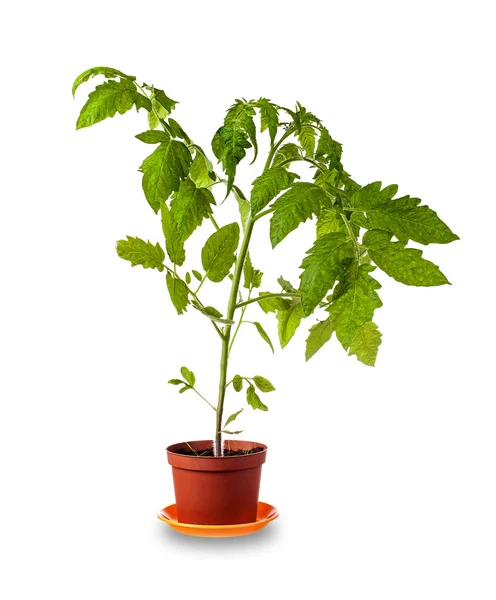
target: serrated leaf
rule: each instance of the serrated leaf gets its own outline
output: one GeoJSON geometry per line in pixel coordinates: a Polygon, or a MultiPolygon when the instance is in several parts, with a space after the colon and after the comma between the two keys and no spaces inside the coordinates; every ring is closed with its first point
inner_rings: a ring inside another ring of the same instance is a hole
{"type": "Polygon", "coordinates": [[[136,237],[126,236],[128,240],[119,240],[116,246],[117,254],[122,258],[131,262],[131,266],[141,265],[145,268],[155,268],[161,272],[165,269],[163,262],[165,258],[165,254],[158,242],[154,245],[149,241],[145,241],[136,237]]]}
{"type": "Polygon", "coordinates": [[[274,213],[270,222],[270,237],[273,248],[284,239],[288,234],[299,226],[303,222],[315,215],[319,216],[321,203],[326,197],[325,191],[321,188],[311,183],[303,182],[297,182],[292,185],[290,189],[276,199],[273,205],[274,209],[274,213]]]}
{"type": "Polygon", "coordinates": [[[272,343],[268,335],[265,331],[262,326],[259,322],[253,322],[253,324],[262,338],[270,347],[273,353],[274,353],[274,348],[272,343]]]}
{"type": "Polygon", "coordinates": [[[246,155],[246,149],[251,147],[248,137],[243,129],[226,126],[221,126],[217,131],[212,141],[212,149],[216,157],[222,165],[224,171],[228,177],[227,192],[226,197],[232,189],[236,172],[236,168],[239,163],[246,155]]]}
{"type": "Polygon", "coordinates": [[[208,238],[202,250],[202,265],[207,277],[212,281],[219,282],[223,280],[228,274],[235,260],[235,252],[238,246],[240,229],[238,223],[232,223],[222,227],[208,238]]]}
{"type": "Polygon", "coordinates": [[[169,384],[174,385],[184,385],[185,383],[183,380],[179,379],[172,379],[168,381],[169,384]]]}
{"type": "Polygon", "coordinates": [[[244,410],[243,408],[229,416],[224,425],[224,429],[226,427],[237,418],[237,416],[244,410]]]}
{"type": "Polygon", "coordinates": [[[267,129],[268,129],[270,137],[271,144],[273,144],[276,136],[279,123],[278,111],[271,101],[265,98],[261,98],[257,101],[257,105],[260,110],[261,124],[261,133],[267,129]]]}
{"type": "Polygon", "coordinates": [[[160,123],[160,119],[165,119],[169,113],[161,104],[157,101],[152,93],[150,98],[152,109],[148,114],[148,122],[150,130],[154,130],[158,127],[160,123]]]}
{"type": "Polygon", "coordinates": [[[255,215],[268,205],[280,192],[288,188],[293,182],[295,178],[299,178],[298,174],[292,173],[281,167],[273,167],[268,169],[254,181],[250,199],[252,214],[255,215]]]}
{"type": "Polygon", "coordinates": [[[237,100],[229,109],[224,120],[224,124],[235,129],[241,129],[247,134],[254,149],[254,157],[252,162],[255,161],[258,153],[258,149],[256,135],[256,127],[254,121],[254,117],[256,113],[254,109],[250,104],[241,100],[237,100]]]}
{"type": "Polygon", "coordinates": [[[289,308],[285,310],[277,310],[278,332],[281,348],[284,348],[290,341],[304,316],[303,309],[300,298],[292,300],[289,304],[289,308]]]}
{"type": "Polygon", "coordinates": [[[264,411],[268,411],[268,407],[262,402],[256,392],[254,387],[250,384],[247,390],[247,401],[250,406],[255,410],[256,409],[264,411]]]}
{"type": "Polygon", "coordinates": [[[149,130],[135,136],[136,138],[145,143],[150,144],[156,144],[164,142],[166,143],[170,140],[170,136],[163,131],[149,130]]]}
{"type": "Polygon", "coordinates": [[[202,281],[203,277],[199,271],[193,269],[192,272],[193,276],[199,281],[202,281]]]}
{"type": "Polygon", "coordinates": [[[315,158],[325,158],[330,169],[339,165],[342,153],[342,145],[334,140],[332,138],[326,128],[322,128],[321,131],[315,154],[315,158]]]}
{"type": "Polygon", "coordinates": [[[166,274],[166,282],[171,300],[178,314],[181,315],[185,311],[187,306],[189,303],[189,294],[187,286],[180,278],[169,273],[166,274]]]}
{"type": "Polygon", "coordinates": [[[191,160],[191,155],[187,147],[180,141],[170,139],[166,142],[162,143],[155,149],[153,153],[144,160],[140,168],[143,173],[142,185],[146,198],[153,210],[157,213],[160,208],[160,202],[168,199],[171,194],[179,189],[180,182],[187,177],[191,160]]]}
{"type": "Polygon", "coordinates": [[[354,256],[354,245],[346,233],[330,233],[317,239],[311,249],[309,249],[300,267],[304,270],[300,276],[301,282],[300,288],[302,305],[306,315],[311,314],[316,307],[334,285],[336,280],[354,256]]]}
{"type": "Polygon", "coordinates": [[[422,257],[422,251],[418,249],[406,248],[404,242],[390,242],[391,233],[378,230],[372,230],[363,235],[363,244],[368,247],[368,252],[372,261],[383,271],[401,283],[414,286],[437,286],[450,283],[440,270],[438,266],[422,257]]]}
{"type": "Polygon", "coordinates": [[[313,126],[306,124],[308,125],[302,125],[300,129],[297,134],[299,141],[307,156],[313,156],[315,151],[316,131],[313,126]]]}
{"type": "Polygon", "coordinates": [[[183,139],[187,144],[191,144],[191,140],[179,123],[171,117],[167,120],[167,124],[171,131],[173,136],[174,137],[183,139]]]}
{"type": "Polygon", "coordinates": [[[251,260],[250,254],[248,252],[243,266],[244,282],[244,287],[248,289],[253,288],[259,288],[262,280],[263,274],[260,270],[254,269],[251,260]]]}
{"type": "Polygon", "coordinates": [[[151,104],[149,99],[145,96],[138,92],[133,82],[126,79],[122,79],[118,81],[112,80],[107,81],[96,87],[94,91],[89,94],[88,100],[81,110],[80,114],[77,121],[76,129],[84,128],[95,124],[102,121],[107,118],[112,118],[116,113],[123,114],[135,106],[137,110],[144,108],[151,111],[151,104]]]}
{"type": "MultiPolygon", "coordinates": [[[[287,310],[290,306],[290,302],[284,298],[280,297],[273,297],[262,300],[259,300],[258,303],[261,308],[266,314],[269,313],[275,312],[278,310],[287,310]]],[[[259,298],[265,295],[270,294],[270,292],[262,292],[259,294],[259,298]]]]}
{"type": "Polygon", "coordinates": [[[165,94],[163,90],[159,89],[149,86],[146,87],[152,92],[154,98],[166,111],[169,115],[178,103],[177,101],[173,100],[165,94]]]}
{"type": "Polygon", "coordinates": [[[381,341],[382,336],[374,322],[367,322],[369,323],[364,323],[356,333],[350,346],[349,355],[356,355],[359,361],[368,366],[374,366],[381,341]]]}
{"type": "Polygon", "coordinates": [[[194,373],[186,367],[184,365],[180,370],[181,374],[189,385],[193,387],[194,387],[196,380],[194,373]]]}
{"type": "MultiPolygon", "coordinates": [[[[286,161],[296,161],[301,159],[300,148],[299,146],[293,143],[287,143],[279,148],[274,157],[273,166],[276,167],[282,163],[286,161]]],[[[283,165],[283,168],[289,168],[290,162],[283,165]]]]}
{"type": "Polygon", "coordinates": [[[347,230],[342,218],[333,208],[321,207],[320,213],[318,218],[316,228],[318,237],[332,233],[340,232],[347,233],[347,230]]]}
{"type": "Polygon", "coordinates": [[[98,75],[102,75],[108,79],[120,78],[127,79],[133,82],[136,78],[133,76],[127,75],[116,69],[111,68],[107,67],[95,67],[85,71],[78,76],[74,82],[72,88],[72,94],[74,98],[77,89],[81,84],[87,81],[91,78],[98,75]]]}
{"type": "Polygon", "coordinates": [[[209,159],[201,152],[197,151],[190,167],[190,177],[198,188],[207,188],[215,181],[211,176],[213,173],[213,166],[209,159]]]}
{"type": "Polygon", "coordinates": [[[195,229],[202,224],[203,219],[208,218],[212,211],[211,205],[215,205],[215,198],[210,190],[203,188],[198,188],[191,179],[188,178],[180,182],[178,190],[173,194],[171,202],[171,211],[179,233],[184,240],[188,239],[195,229]]]}
{"type": "Polygon", "coordinates": [[[184,263],[185,259],[184,239],[180,234],[170,210],[163,199],[161,201],[161,216],[162,228],[166,242],[166,250],[169,257],[172,262],[180,266],[184,263]]]}
{"type": "Polygon", "coordinates": [[[276,389],[271,382],[267,379],[261,376],[256,375],[252,379],[256,386],[261,392],[266,393],[273,391],[276,389]]]}
{"type": "Polygon", "coordinates": [[[332,302],[328,310],[337,337],[344,349],[348,349],[357,331],[363,324],[372,320],[375,310],[381,307],[382,303],[376,291],[382,287],[370,274],[376,268],[370,265],[359,265],[354,261],[336,287],[332,296],[332,302]]]}
{"type": "Polygon", "coordinates": [[[295,287],[287,280],[280,276],[277,280],[277,281],[281,287],[284,292],[293,293],[297,293],[297,291],[295,287]]]}
{"type": "Polygon", "coordinates": [[[423,244],[436,243],[445,244],[459,239],[442,220],[438,217],[437,213],[425,205],[419,206],[421,199],[406,196],[398,199],[392,200],[398,189],[396,185],[391,185],[381,190],[379,181],[359,189],[352,197],[352,207],[366,211],[367,223],[367,228],[380,229],[389,231],[400,240],[410,240],[423,244]]]}
{"type": "Polygon", "coordinates": [[[309,331],[309,335],[306,341],[306,348],[305,357],[307,361],[317,353],[327,341],[329,341],[334,330],[329,316],[326,320],[319,322],[311,327],[309,331]]]}
{"type": "Polygon", "coordinates": [[[242,390],[243,386],[243,378],[239,375],[235,375],[233,379],[233,387],[236,392],[240,392],[242,390]]]}

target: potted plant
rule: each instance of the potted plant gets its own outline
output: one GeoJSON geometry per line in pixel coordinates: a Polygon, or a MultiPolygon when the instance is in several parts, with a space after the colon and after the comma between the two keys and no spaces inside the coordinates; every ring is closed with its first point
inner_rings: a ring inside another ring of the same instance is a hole
{"type": "Polygon", "coordinates": [[[139,84],[134,77],[112,68],[96,67],[81,74],[74,83],[73,95],[81,84],[100,74],[106,79],[89,96],[80,113],[76,128],[81,129],[134,108],[147,112],[149,128],[135,137],[153,148],[141,165],[143,193],[152,210],[160,216],[166,245],[129,236],[117,242],[117,255],[131,263],[163,273],[170,298],[179,316],[189,309],[198,311],[211,321],[215,344],[220,344],[220,372],[218,397],[215,402],[199,394],[193,372],[184,366],[179,376],[168,381],[182,392],[196,392],[214,410],[213,440],[183,442],[168,447],[168,459],[173,468],[178,522],[226,527],[256,521],[261,468],[266,456],[266,445],[223,438],[241,434],[234,426],[243,408],[227,416],[224,410],[227,392],[245,393],[247,403],[253,410],[269,410],[261,396],[276,389],[266,377],[229,373],[229,358],[241,323],[250,323],[273,352],[273,343],[259,321],[246,319],[247,310],[259,310],[276,316],[280,346],[285,348],[304,319],[315,316],[305,343],[307,361],[331,339],[333,333],[345,350],[366,365],[374,366],[382,335],[373,321],[374,311],[383,305],[377,291],[381,286],[373,273],[377,268],[404,285],[435,286],[450,283],[437,266],[422,256],[422,251],[407,244],[447,244],[458,238],[434,211],[417,199],[406,196],[396,198],[398,187],[375,182],[360,186],[343,168],[341,144],[334,140],[321,120],[298,103],[293,110],[266,100],[235,100],[212,139],[212,151],[224,173],[219,176],[207,154],[171,115],[177,103],[153,85],[139,84]],[[279,278],[276,284],[262,286],[263,273],[252,263],[249,251],[254,229],[261,219],[270,219],[270,241],[275,248],[300,224],[316,218],[315,240],[302,259],[299,284],[279,278]],[[260,118],[260,131],[268,134],[270,148],[254,178],[249,195],[236,184],[236,168],[251,148],[254,163],[258,155],[256,119],[260,118]],[[186,266],[185,243],[203,224],[211,228],[211,233],[194,265],[201,259],[202,272],[186,266]],[[221,282],[230,278],[229,292],[223,308],[206,305],[201,298],[202,285],[221,282]],[[217,223],[217,199],[226,199],[239,205],[238,222],[217,223]],[[294,163],[306,163],[310,168],[307,182],[290,169],[294,163]]]}

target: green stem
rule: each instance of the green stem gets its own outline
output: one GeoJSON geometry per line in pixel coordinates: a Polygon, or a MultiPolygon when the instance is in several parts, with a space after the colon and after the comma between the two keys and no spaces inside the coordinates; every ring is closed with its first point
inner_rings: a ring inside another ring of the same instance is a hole
{"type": "Polygon", "coordinates": [[[192,387],[193,391],[201,398],[215,411],[216,411],[216,407],[211,404],[205,397],[196,390],[196,388],[192,387]]]}
{"type": "MultiPolygon", "coordinates": [[[[221,436],[223,412],[226,389],[227,369],[228,363],[231,331],[232,325],[226,324],[223,330],[222,337],[219,386],[217,409],[216,429],[214,450],[215,456],[223,456],[222,435],[221,436]]],[[[254,222],[251,216],[246,225],[245,231],[235,266],[228,305],[226,313],[226,318],[232,321],[235,312],[242,272],[248,249],[253,229],[254,222]]]]}
{"type": "Polygon", "coordinates": [[[220,229],[220,228],[212,214],[210,214],[209,217],[210,220],[214,226],[217,231],[220,229]]]}
{"type": "Polygon", "coordinates": [[[264,172],[270,167],[275,154],[283,141],[289,137],[294,133],[294,129],[292,127],[288,127],[286,131],[281,137],[279,141],[273,146],[272,146],[270,151],[266,162],[264,168],[264,172]]]}
{"type": "Polygon", "coordinates": [[[268,209],[255,215],[253,218],[254,221],[256,221],[265,216],[274,212],[274,208],[272,207],[268,209]]]}
{"type": "MultiPolygon", "coordinates": [[[[246,301],[243,308],[241,312],[241,315],[236,328],[232,337],[228,350],[228,356],[230,355],[232,348],[238,332],[243,321],[243,319],[246,309],[246,301]]],[[[248,301],[250,298],[251,292],[251,288],[250,288],[248,296],[248,301]]],[[[237,304],[235,308],[238,306],[237,304]]]]}
{"type": "Polygon", "coordinates": [[[285,298],[289,297],[292,298],[296,298],[300,297],[300,293],[288,293],[285,292],[281,293],[275,293],[265,294],[237,304],[235,308],[237,309],[248,305],[252,303],[257,302],[263,301],[272,298],[285,298]]]}

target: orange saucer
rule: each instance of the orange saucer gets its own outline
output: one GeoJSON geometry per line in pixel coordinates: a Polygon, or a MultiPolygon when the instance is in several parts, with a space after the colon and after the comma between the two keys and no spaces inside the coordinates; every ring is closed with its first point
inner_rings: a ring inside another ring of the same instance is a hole
{"type": "Polygon", "coordinates": [[[251,523],[230,525],[202,525],[181,523],[177,521],[176,505],[173,504],[161,510],[157,515],[160,520],[166,523],[175,530],[186,535],[201,537],[231,537],[247,535],[255,532],[263,528],[278,517],[279,513],[277,509],[269,504],[262,502],[258,502],[257,521],[251,523]]]}

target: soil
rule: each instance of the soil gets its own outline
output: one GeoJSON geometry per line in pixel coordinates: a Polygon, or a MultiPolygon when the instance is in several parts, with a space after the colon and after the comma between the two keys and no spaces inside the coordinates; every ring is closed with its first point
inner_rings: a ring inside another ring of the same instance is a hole
{"type": "MultiPolygon", "coordinates": [[[[205,457],[213,457],[214,453],[213,448],[208,448],[204,450],[198,450],[194,451],[190,449],[180,449],[175,451],[175,454],[190,456],[205,457]]],[[[255,447],[250,450],[244,450],[240,449],[236,450],[230,449],[232,450],[224,449],[223,457],[230,456],[241,456],[255,453],[263,451],[265,449],[262,447],[255,447]]]]}

